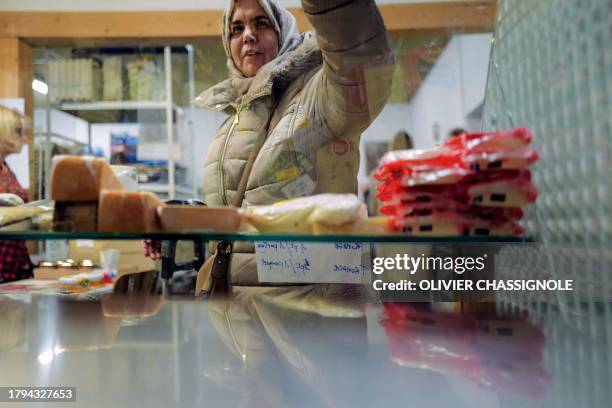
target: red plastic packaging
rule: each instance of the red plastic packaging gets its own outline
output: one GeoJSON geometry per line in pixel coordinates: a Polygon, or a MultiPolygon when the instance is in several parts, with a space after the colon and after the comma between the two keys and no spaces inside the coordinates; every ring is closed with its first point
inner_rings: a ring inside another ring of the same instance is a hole
{"type": "Polygon", "coordinates": [[[538,160],[539,156],[535,150],[527,147],[509,151],[503,151],[487,152],[483,151],[475,152],[469,152],[462,157],[468,167],[473,170],[488,171],[504,169],[505,170],[514,170],[527,169],[533,163],[538,160]]]}
{"type": "Polygon", "coordinates": [[[524,214],[520,208],[516,207],[490,207],[472,206],[454,201],[442,200],[437,200],[430,202],[408,202],[402,201],[383,206],[380,210],[382,214],[399,217],[428,216],[434,215],[441,212],[455,212],[458,214],[469,215],[475,218],[494,222],[499,221],[504,222],[512,220],[521,220],[524,214]]]}
{"type": "Polygon", "coordinates": [[[525,230],[514,221],[506,217],[499,217],[495,219],[486,219],[478,218],[471,214],[462,214],[451,211],[440,211],[427,216],[413,216],[407,217],[397,216],[393,216],[391,220],[391,226],[394,231],[412,235],[442,236],[447,235],[478,236],[514,236],[521,235],[525,230]]]}
{"type": "Polygon", "coordinates": [[[536,201],[537,196],[537,192],[531,181],[531,177],[529,172],[521,172],[519,176],[489,181],[476,181],[469,184],[466,189],[468,203],[473,205],[497,207],[519,207],[528,205],[536,201]]]}
{"type": "MultiPolygon", "coordinates": [[[[442,170],[456,169],[473,170],[498,169],[524,169],[539,158],[534,149],[527,148],[532,138],[531,134],[527,128],[518,128],[509,131],[501,132],[491,132],[472,134],[464,134],[449,140],[441,145],[429,150],[404,150],[388,152],[381,160],[380,168],[375,174],[376,179],[383,182],[407,177],[412,179],[421,173],[431,173],[442,170]]],[[[443,173],[439,177],[430,176],[427,182],[408,182],[407,185],[428,184],[441,184],[442,181],[431,181],[447,176],[443,173]]]]}
{"type": "Polygon", "coordinates": [[[516,222],[524,216],[520,207],[533,203],[537,197],[537,193],[531,181],[530,165],[538,159],[538,153],[528,145],[533,137],[527,128],[518,128],[503,132],[487,132],[475,134],[465,134],[452,139],[433,149],[392,151],[384,156],[375,177],[382,182],[377,188],[377,197],[387,205],[381,206],[381,214],[391,216],[391,224],[394,230],[413,235],[521,235],[523,230],[516,222]]]}
{"type": "Polygon", "coordinates": [[[472,152],[483,151],[506,151],[523,148],[529,145],[532,139],[532,133],[526,128],[516,128],[507,131],[493,132],[488,132],[469,134],[463,134],[448,140],[442,145],[454,150],[460,150],[472,152]]]}
{"type": "Polygon", "coordinates": [[[537,192],[531,181],[531,173],[527,170],[500,170],[485,172],[475,172],[456,183],[445,185],[430,185],[408,186],[398,181],[389,182],[378,186],[378,192],[377,196],[382,202],[399,201],[407,202],[409,201],[434,202],[438,200],[449,200],[472,205],[485,205],[499,207],[518,207],[533,203],[537,197],[537,192]]]}

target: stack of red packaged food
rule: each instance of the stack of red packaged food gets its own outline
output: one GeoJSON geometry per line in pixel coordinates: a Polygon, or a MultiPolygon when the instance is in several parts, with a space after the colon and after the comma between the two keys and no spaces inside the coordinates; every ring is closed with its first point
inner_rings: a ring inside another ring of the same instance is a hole
{"type": "Polygon", "coordinates": [[[466,134],[456,137],[431,150],[409,150],[391,151],[384,156],[375,177],[380,183],[377,196],[383,203],[381,213],[391,217],[391,228],[395,231],[415,235],[481,235],[502,236],[523,234],[523,230],[517,223],[523,216],[522,208],[536,201],[537,193],[531,181],[530,165],[538,159],[538,154],[530,145],[532,135],[527,128],[519,128],[508,131],[466,134]]]}

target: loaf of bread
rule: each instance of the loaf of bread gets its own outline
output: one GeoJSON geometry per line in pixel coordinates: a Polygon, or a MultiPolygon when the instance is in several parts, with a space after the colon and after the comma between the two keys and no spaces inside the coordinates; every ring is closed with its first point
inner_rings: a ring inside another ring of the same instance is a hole
{"type": "Polygon", "coordinates": [[[51,180],[51,198],[56,201],[77,202],[94,202],[99,200],[101,190],[122,190],[123,186],[105,159],[88,156],[74,156],[61,155],[53,157],[53,164],[51,180]]]}
{"type": "Polygon", "coordinates": [[[93,232],[97,231],[98,202],[76,202],[56,201],[53,216],[53,231],[82,232],[93,232]]]}
{"type": "Polygon", "coordinates": [[[168,205],[162,206],[157,209],[161,224],[164,232],[184,232],[202,230],[221,232],[235,232],[240,228],[241,218],[239,211],[235,208],[227,207],[183,206],[185,205],[168,205]]]}
{"type": "Polygon", "coordinates": [[[161,231],[161,227],[157,211],[157,208],[165,204],[152,193],[145,192],[113,191],[101,190],[98,212],[98,231],[103,232],[156,232],[161,231]]]}

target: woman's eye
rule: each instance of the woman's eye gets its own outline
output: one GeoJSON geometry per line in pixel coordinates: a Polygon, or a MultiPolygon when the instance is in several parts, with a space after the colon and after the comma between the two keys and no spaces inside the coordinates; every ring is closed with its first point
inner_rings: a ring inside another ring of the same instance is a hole
{"type": "Polygon", "coordinates": [[[237,35],[243,32],[243,27],[241,26],[235,25],[237,26],[232,26],[230,30],[230,34],[233,35],[237,35]]]}
{"type": "Polygon", "coordinates": [[[266,20],[260,20],[256,22],[257,27],[260,28],[264,28],[269,26],[270,25],[268,21],[266,20]]]}

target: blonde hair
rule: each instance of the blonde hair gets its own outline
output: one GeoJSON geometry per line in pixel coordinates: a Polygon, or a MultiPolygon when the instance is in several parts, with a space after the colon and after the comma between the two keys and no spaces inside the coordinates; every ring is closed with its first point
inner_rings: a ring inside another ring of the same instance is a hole
{"type": "Polygon", "coordinates": [[[411,149],[413,148],[413,144],[411,136],[405,131],[399,131],[395,136],[390,148],[392,150],[398,150],[411,149]]]}
{"type": "Polygon", "coordinates": [[[18,123],[21,122],[21,126],[24,132],[29,128],[29,120],[23,115],[16,110],[5,107],[0,104],[0,153],[4,150],[6,146],[11,144],[12,139],[16,136],[15,131],[18,123]]]}

